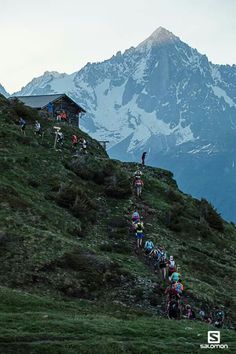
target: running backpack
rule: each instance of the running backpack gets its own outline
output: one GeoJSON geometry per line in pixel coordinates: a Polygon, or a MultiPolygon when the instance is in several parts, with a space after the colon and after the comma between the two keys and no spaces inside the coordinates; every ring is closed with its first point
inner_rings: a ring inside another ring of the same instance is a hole
{"type": "Polygon", "coordinates": [[[142,228],[142,224],[138,223],[137,226],[137,231],[142,231],[143,227],[142,228]]]}
{"type": "Polygon", "coordinates": [[[153,247],[153,245],[151,241],[148,241],[146,245],[147,250],[148,249],[152,249],[153,247]]]}
{"type": "Polygon", "coordinates": [[[135,185],[138,186],[142,186],[142,180],[141,179],[138,179],[135,181],[135,185]]]}
{"type": "Polygon", "coordinates": [[[222,319],[224,317],[224,313],[222,311],[218,311],[216,314],[216,318],[218,319],[222,319]]]}
{"type": "Polygon", "coordinates": [[[161,252],[160,257],[160,263],[162,264],[166,263],[166,257],[164,252],[161,252]]]}
{"type": "Polygon", "coordinates": [[[183,285],[180,283],[175,283],[174,285],[175,291],[179,294],[181,294],[183,289],[183,285]]]}

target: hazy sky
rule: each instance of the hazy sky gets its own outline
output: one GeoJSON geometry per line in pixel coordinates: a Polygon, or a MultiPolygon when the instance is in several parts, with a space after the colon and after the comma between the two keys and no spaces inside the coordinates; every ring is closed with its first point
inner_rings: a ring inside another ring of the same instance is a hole
{"type": "Polygon", "coordinates": [[[0,48],[1,52],[0,67],[0,83],[11,93],[18,90],[33,78],[40,75],[47,70],[71,73],[78,70],[87,63],[107,59],[120,50],[122,51],[136,45],[147,37],[159,26],[163,26],[178,36],[185,42],[207,56],[213,63],[236,64],[236,0],[0,0],[0,48]]]}

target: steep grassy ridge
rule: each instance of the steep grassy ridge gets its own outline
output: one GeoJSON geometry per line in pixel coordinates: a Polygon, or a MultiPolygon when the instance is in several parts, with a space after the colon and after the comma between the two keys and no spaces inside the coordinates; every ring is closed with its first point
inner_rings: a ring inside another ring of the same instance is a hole
{"type": "MultiPolygon", "coordinates": [[[[75,128],[61,125],[67,141],[61,151],[55,151],[53,147],[54,135],[52,122],[41,120],[34,111],[0,97],[0,155],[2,168],[0,190],[1,205],[0,216],[1,305],[2,353],[15,352],[17,347],[20,353],[75,353],[79,352],[116,353],[120,352],[141,353],[172,352],[171,343],[178,338],[176,352],[197,353],[200,343],[205,343],[207,326],[200,323],[167,321],[162,318],[165,308],[164,285],[151,268],[144,264],[144,257],[134,252],[134,237],[129,232],[130,214],[136,206],[144,217],[147,238],[151,238],[157,244],[163,244],[180,265],[186,291],[184,300],[199,308],[203,305],[208,309],[215,305],[224,305],[227,313],[227,323],[230,328],[234,319],[235,261],[235,229],[233,225],[224,222],[207,202],[194,199],[180,192],[170,172],[147,167],[144,171],[145,186],[142,200],[138,200],[132,195],[131,182],[136,165],[110,160],[101,146],[85,134],[75,128]],[[88,155],[75,157],[71,151],[70,138],[73,132],[88,139],[88,155]],[[45,131],[43,140],[34,136],[31,125],[39,118],[45,131]],[[25,136],[18,130],[17,121],[22,114],[28,122],[25,136]]],[[[224,335],[228,344],[233,340],[232,331],[226,331],[224,335]]]]}

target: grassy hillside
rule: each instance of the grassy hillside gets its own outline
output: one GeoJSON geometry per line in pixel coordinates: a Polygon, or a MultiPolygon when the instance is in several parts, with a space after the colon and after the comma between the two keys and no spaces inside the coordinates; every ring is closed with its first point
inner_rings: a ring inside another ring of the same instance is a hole
{"type": "MultiPolygon", "coordinates": [[[[200,343],[206,343],[207,326],[201,322],[173,321],[165,319],[165,301],[164,290],[166,286],[145,262],[142,254],[136,254],[134,237],[129,231],[131,213],[136,206],[144,218],[146,238],[151,238],[155,243],[164,245],[169,254],[173,254],[180,265],[185,289],[184,301],[193,305],[197,310],[204,306],[207,310],[218,304],[225,307],[228,328],[232,327],[235,319],[234,308],[234,295],[236,274],[235,265],[235,227],[223,221],[207,202],[194,199],[180,192],[169,171],[146,167],[144,171],[145,186],[142,200],[138,200],[132,195],[131,182],[136,165],[110,160],[101,146],[76,128],[61,126],[67,140],[61,151],[55,151],[53,147],[54,135],[52,122],[41,120],[34,111],[0,97],[0,154],[2,170],[0,188],[0,240],[1,324],[0,353],[21,353],[140,353],[173,352],[171,342],[178,340],[175,351],[181,353],[198,353],[200,343]],[[73,132],[88,139],[88,155],[75,157],[71,149],[70,138],[73,132]],[[35,119],[40,120],[45,132],[43,139],[34,136],[32,126],[35,119]],[[20,115],[27,119],[26,137],[22,135],[17,124],[20,115]]],[[[222,335],[226,343],[233,345],[234,337],[231,330],[224,330],[222,335]]]]}
{"type": "MultiPolygon", "coordinates": [[[[54,299],[45,296],[41,297],[1,287],[0,292],[2,300],[0,317],[1,321],[0,353],[16,353],[20,354],[31,353],[49,354],[54,353],[66,354],[89,353],[138,353],[142,354],[173,353],[173,347],[176,353],[200,353],[199,345],[207,342],[207,330],[213,330],[200,322],[180,321],[172,321],[165,319],[161,319],[154,315],[113,304],[100,304],[83,300],[66,301],[60,298],[54,299]]],[[[235,338],[230,330],[222,330],[221,335],[221,343],[227,343],[230,349],[224,349],[225,353],[233,353],[235,348],[235,338]]]]}

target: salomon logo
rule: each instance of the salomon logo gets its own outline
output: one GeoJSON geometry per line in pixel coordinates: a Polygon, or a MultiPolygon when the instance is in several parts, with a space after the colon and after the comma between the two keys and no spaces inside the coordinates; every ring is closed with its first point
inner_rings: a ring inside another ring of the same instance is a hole
{"type": "Polygon", "coordinates": [[[208,344],[201,344],[200,347],[202,349],[228,349],[228,345],[226,344],[220,344],[220,331],[208,331],[208,337],[207,335],[208,340],[208,344]]]}

